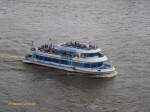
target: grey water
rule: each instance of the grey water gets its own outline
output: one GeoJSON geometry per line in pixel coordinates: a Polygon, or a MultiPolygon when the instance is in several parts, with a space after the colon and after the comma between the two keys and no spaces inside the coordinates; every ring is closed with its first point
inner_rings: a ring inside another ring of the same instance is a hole
{"type": "Polygon", "coordinates": [[[0,111],[5,112],[150,112],[150,0],[0,0],[0,111]],[[65,75],[65,74],[54,70],[38,66],[22,64],[21,59],[29,50],[31,41],[34,40],[36,45],[38,45],[50,41],[50,37],[55,43],[74,40],[83,41],[90,41],[98,45],[114,64],[117,69],[118,74],[115,78],[107,79],[90,78],[86,77],[65,75]],[[8,105],[10,102],[33,102],[37,105],[8,105]]]}

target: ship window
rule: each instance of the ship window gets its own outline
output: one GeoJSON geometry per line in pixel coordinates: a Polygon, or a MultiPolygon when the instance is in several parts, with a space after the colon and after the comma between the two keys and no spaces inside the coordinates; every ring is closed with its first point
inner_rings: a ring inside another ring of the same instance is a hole
{"type": "Polygon", "coordinates": [[[91,64],[91,67],[94,68],[102,66],[103,63],[101,62],[97,62],[99,63],[95,63],[91,64]]]}
{"type": "Polygon", "coordinates": [[[45,60],[45,57],[41,56],[39,56],[40,61],[41,60],[45,60]]]}
{"type": "Polygon", "coordinates": [[[39,57],[40,56],[36,55],[36,58],[39,59],[39,57]]]}
{"type": "Polygon", "coordinates": [[[98,62],[98,67],[99,67],[103,65],[103,62],[98,62]]]}
{"type": "Polygon", "coordinates": [[[36,55],[36,58],[40,60],[43,60],[43,57],[38,55],[36,55]]]}
{"type": "Polygon", "coordinates": [[[97,53],[91,53],[83,54],[87,57],[95,57],[96,56],[103,57],[104,55],[99,52],[97,53]]]}
{"type": "Polygon", "coordinates": [[[81,66],[81,64],[77,62],[73,62],[73,66],[81,66]]]}
{"type": "Polygon", "coordinates": [[[60,60],[60,63],[63,64],[67,65],[68,63],[68,61],[66,60],[60,60]]]}
{"type": "Polygon", "coordinates": [[[86,68],[90,68],[91,66],[92,65],[88,63],[84,63],[84,67],[86,68]]]}
{"type": "Polygon", "coordinates": [[[91,67],[93,68],[98,67],[98,63],[93,63],[91,67]]]}
{"type": "Polygon", "coordinates": [[[48,61],[52,61],[52,58],[48,58],[48,61]]]}
{"type": "Polygon", "coordinates": [[[52,58],[52,62],[59,63],[59,59],[52,58]]]}
{"type": "Polygon", "coordinates": [[[84,67],[84,64],[83,63],[73,62],[73,66],[82,67],[84,67]]]}
{"type": "Polygon", "coordinates": [[[45,61],[52,61],[52,59],[48,57],[45,57],[45,61]]]}
{"type": "Polygon", "coordinates": [[[84,67],[84,64],[82,63],[80,63],[80,67],[84,67]]]}
{"type": "Polygon", "coordinates": [[[103,65],[103,62],[91,63],[83,63],[73,62],[73,66],[83,67],[88,68],[94,68],[99,67],[103,65]]]}

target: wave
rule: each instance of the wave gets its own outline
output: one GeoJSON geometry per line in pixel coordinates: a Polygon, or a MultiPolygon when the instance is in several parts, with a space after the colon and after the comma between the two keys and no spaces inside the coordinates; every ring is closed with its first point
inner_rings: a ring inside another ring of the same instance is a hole
{"type": "Polygon", "coordinates": [[[6,59],[11,60],[20,61],[25,57],[21,56],[12,54],[0,54],[0,59],[6,59]]]}

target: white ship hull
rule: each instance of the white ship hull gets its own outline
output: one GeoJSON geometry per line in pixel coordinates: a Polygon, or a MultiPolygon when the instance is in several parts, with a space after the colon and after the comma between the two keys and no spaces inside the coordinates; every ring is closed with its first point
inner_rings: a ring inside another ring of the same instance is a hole
{"type": "Polygon", "coordinates": [[[114,67],[107,69],[101,69],[98,71],[97,69],[93,69],[89,68],[89,69],[86,68],[76,67],[68,65],[59,64],[50,62],[43,61],[34,59],[30,58],[32,59],[24,59],[23,61],[24,63],[33,64],[44,66],[57,69],[60,70],[64,70],[74,74],[75,73],[80,73],[80,75],[91,77],[106,77],[110,78],[108,77],[113,77],[117,75],[117,73],[114,67]]]}

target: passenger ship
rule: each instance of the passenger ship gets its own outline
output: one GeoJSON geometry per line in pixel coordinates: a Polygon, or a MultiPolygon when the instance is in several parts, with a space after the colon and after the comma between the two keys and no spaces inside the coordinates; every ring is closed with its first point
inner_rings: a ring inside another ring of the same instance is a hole
{"type": "Polygon", "coordinates": [[[117,73],[113,65],[109,62],[107,57],[102,53],[101,49],[96,46],[89,43],[80,43],[76,41],[74,42],[70,41],[72,42],[61,43],[63,44],[53,45],[52,43],[48,44],[41,45],[40,47],[36,48],[32,44],[31,52],[25,56],[23,62],[27,63],[40,65],[45,66],[52,68],[59,69],[75,73],[79,73],[83,75],[95,77],[106,77],[104,76],[111,77],[112,77],[118,74],[117,73]]]}

